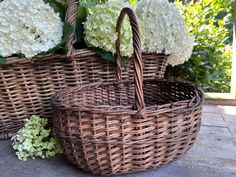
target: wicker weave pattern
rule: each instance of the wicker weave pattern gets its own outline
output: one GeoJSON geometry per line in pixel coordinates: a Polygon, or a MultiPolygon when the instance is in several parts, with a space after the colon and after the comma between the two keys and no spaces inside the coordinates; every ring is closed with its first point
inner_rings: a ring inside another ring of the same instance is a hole
{"type": "MultiPolygon", "coordinates": [[[[87,83],[101,81],[109,81],[113,82],[116,76],[114,63],[109,63],[103,60],[97,55],[89,49],[76,50],[72,47],[75,41],[75,35],[72,34],[66,44],[69,51],[67,56],[57,55],[47,56],[33,61],[29,59],[12,57],[8,58],[5,64],[1,65],[0,66],[0,139],[7,139],[14,135],[23,125],[23,120],[34,114],[40,115],[49,119],[50,123],[53,116],[53,111],[50,104],[50,99],[53,94],[68,86],[74,86],[87,83]]],[[[143,52],[144,78],[162,78],[167,64],[165,55],[143,52]]],[[[66,20],[73,25],[75,25],[76,11],[77,2],[74,0],[67,0],[69,9],[67,10],[66,20]]],[[[125,72],[123,72],[123,79],[133,79],[133,74],[132,70],[133,66],[133,60],[131,59],[125,72]]]]}
{"type": "Polygon", "coordinates": [[[65,154],[69,160],[80,168],[91,173],[101,175],[106,175],[144,170],[157,167],[168,163],[176,159],[187,151],[193,144],[200,127],[200,119],[201,113],[200,100],[193,98],[200,96],[194,92],[194,87],[188,84],[163,81],[154,82],[154,81],[147,82],[144,86],[144,92],[147,108],[144,110],[145,118],[137,118],[137,111],[131,111],[134,103],[134,86],[127,83],[120,88],[114,89],[114,86],[102,85],[90,86],[83,89],[68,93],[62,96],[60,101],[64,101],[63,108],[61,104],[56,105],[57,109],[56,120],[55,124],[56,132],[60,139],[65,154]],[[192,97],[193,101],[191,108],[188,107],[192,97]],[[112,107],[110,106],[98,106],[101,105],[121,105],[112,107]],[[166,90],[170,87],[174,89],[170,91],[166,90]]]}
{"type": "MultiPolygon", "coordinates": [[[[5,64],[0,66],[0,139],[6,139],[12,136],[22,127],[24,119],[34,114],[40,115],[47,118],[51,121],[53,111],[50,105],[50,97],[56,92],[68,86],[74,86],[87,83],[101,81],[113,81],[115,78],[114,64],[101,60],[101,58],[89,49],[76,50],[72,47],[75,39],[73,34],[65,45],[69,48],[68,56],[55,55],[42,58],[34,61],[24,58],[16,58],[14,57],[8,58],[5,64]],[[69,58],[72,62],[67,62],[69,58]]],[[[147,53],[143,52],[144,64],[144,78],[162,78],[167,64],[165,55],[147,53]]],[[[69,6],[67,14],[67,21],[74,25],[74,22],[76,14],[76,4],[74,0],[68,0],[69,6]]],[[[133,62],[129,62],[126,70],[123,74],[124,79],[133,78],[133,71],[132,73],[133,62]]]]}
{"type": "MultiPolygon", "coordinates": [[[[49,118],[50,122],[53,115],[53,111],[50,102],[51,96],[62,89],[69,86],[75,86],[79,84],[83,84],[100,81],[113,81],[116,77],[113,63],[109,63],[103,60],[93,52],[87,49],[83,49],[76,52],[75,58],[70,62],[66,62],[66,56],[52,56],[48,58],[44,58],[34,62],[30,62],[29,60],[17,59],[18,60],[22,60],[17,64],[10,64],[0,65],[0,139],[6,139],[12,136],[22,127],[24,119],[34,114],[49,118]]],[[[166,56],[146,54],[146,60],[144,60],[144,78],[151,78],[155,77],[159,78],[163,77],[165,65],[166,56]]],[[[134,62],[130,62],[126,70],[123,74],[123,79],[133,78],[132,68],[134,62]]],[[[14,61],[9,60],[9,63],[14,61]]]]}
{"type": "MultiPolygon", "coordinates": [[[[145,79],[143,83],[139,33],[134,14],[130,9],[126,8],[122,10],[120,18],[118,21],[118,30],[123,18],[125,14],[129,15],[132,26],[134,46],[134,65],[135,81],[121,81],[121,76],[119,50],[117,50],[117,73],[118,83],[96,83],[83,85],[65,89],[54,96],[53,101],[56,115],[54,123],[56,132],[64,149],[64,153],[70,161],[80,168],[97,175],[107,175],[140,171],[157,167],[168,163],[176,159],[187,151],[193,144],[200,128],[201,114],[201,107],[203,99],[203,94],[199,88],[195,85],[187,82],[179,81],[170,81],[162,79],[145,79]]],[[[119,48],[119,39],[117,45],[117,49],[119,48]]]]}

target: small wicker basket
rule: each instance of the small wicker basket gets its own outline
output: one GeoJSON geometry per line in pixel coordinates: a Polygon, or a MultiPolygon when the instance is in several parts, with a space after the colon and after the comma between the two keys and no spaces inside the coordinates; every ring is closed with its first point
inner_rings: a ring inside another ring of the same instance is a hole
{"type": "Polygon", "coordinates": [[[97,175],[108,175],[120,173],[126,173],[154,168],[168,163],[176,159],[186,152],[193,144],[200,128],[201,112],[203,98],[203,94],[197,85],[181,81],[170,81],[162,79],[143,80],[139,32],[137,22],[134,14],[131,9],[126,8],[122,10],[117,27],[118,34],[125,15],[128,14],[132,26],[134,46],[134,68],[135,78],[134,82],[130,81],[121,81],[121,71],[119,49],[119,38],[117,41],[117,53],[116,57],[117,63],[117,83],[96,83],[80,86],[72,87],[60,92],[53,97],[53,104],[55,111],[55,117],[54,124],[56,133],[64,150],[66,157],[79,168],[97,175]]]}
{"type": "MultiPolygon", "coordinates": [[[[11,137],[23,126],[24,120],[34,114],[39,115],[43,117],[48,118],[50,123],[52,122],[53,112],[50,102],[51,96],[55,93],[68,86],[75,86],[79,84],[86,84],[91,82],[104,81],[113,81],[115,77],[114,63],[107,62],[103,60],[91,50],[87,49],[76,50],[73,46],[75,39],[75,34],[72,34],[66,44],[66,46],[69,50],[67,56],[59,55],[55,55],[47,56],[34,60],[23,58],[12,57],[8,58],[5,64],[0,64],[0,139],[6,139],[11,137]]],[[[166,55],[143,52],[144,64],[144,78],[162,78],[167,64],[166,59],[166,55]]],[[[66,21],[75,26],[78,1],[74,0],[67,0],[68,6],[66,21]]],[[[133,63],[129,62],[126,70],[123,75],[125,78],[133,79],[133,74],[131,68],[133,67],[133,63]]]]}

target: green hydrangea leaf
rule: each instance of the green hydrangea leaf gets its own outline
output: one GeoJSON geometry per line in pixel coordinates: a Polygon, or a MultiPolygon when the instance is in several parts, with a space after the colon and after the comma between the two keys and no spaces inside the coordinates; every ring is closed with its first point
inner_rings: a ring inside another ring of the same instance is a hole
{"type": "MultiPolygon", "coordinates": [[[[101,56],[101,58],[110,62],[116,63],[115,62],[115,55],[113,53],[105,51],[99,48],[92,48],[92,50],[96,53],[101,56]]],[[[129,57],[122,57],[121,60],[121,64],[123,68],[126,68],[129,57]]]]}
{"type": "Polygon", "coordinates": [[[6,62],[6,58],[5,57],[1,57],[0,55],[0,64],[4,64],[6,62]]]}
{"type": "Polygon", "coordinates": [[[64,23],[63,36],[62,43],[66,42],[69,37],[74,31],[75,29],[70,23],[66,22],[64,23]]]}
{"type": "Polygon", "coordinates": [[[76,22],[76,28],[75,32],[76,36],[76,39],[78,43],[82,42],[84,39],[84,29],[83,22],[85,22],[85,19],[80,19],[82,18],[77,17],[76,22]]]}
{"type": "Polygon", "coordinates": [[[87,11],[86,7],[80,6],[77,8],[77,17],[81,19],[86,19],[87,15],[87,11]]]}

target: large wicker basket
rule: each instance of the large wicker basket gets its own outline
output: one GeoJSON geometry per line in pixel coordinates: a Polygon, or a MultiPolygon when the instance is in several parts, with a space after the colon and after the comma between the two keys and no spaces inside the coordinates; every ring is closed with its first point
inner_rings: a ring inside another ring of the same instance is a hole
{"type": "MultiPolygon", "coordinates": [[[[25,58],[8,58],[5,64],[0,65],[0,139],[6,139],[14,135],[23,125],[23,120],[35,114],[48,118],[50,123],[53,113],[53,111],[50,105],[50,99],[53,94],[63,88],[69,86],[75,86],[79,84],[83,84],[98,81],[112,81],[115,77],[114,64],[105,61],[89,49],[76,50],[72,47],[75,40],[75,35],[73,33],[65,46],[69,49],[68,56],[54,55],[38,59],[33,61],[25,58]]],[[[158,55],[144,52],[144,78],[151,78],[155,77],[159,78],[163,77],[166,66],[166,56],[161,54],[158,55]]],[[[67,13],[66,20],[73,25],[75,25],[77,1],[73,0],[67,0],[69,5],[67,13]]],[[[126,78],[132,78],[133,74],[130,70],[131,70],[133,64],[130,61],[124,74],[126,78]]]]}
{"type": "Polygon", "coordinates": [[[135,60],[134,65],[135,81],[121,81],[121,72],[119,50],[119,40],[117,43],[117,83],[96,83],[68,88],[60,92],[53,97],[53,103],[56,115],[54,123],[56,133],[64,150],[66,157],[79,168],[97,175],[109,175],[119,173],[125,173],[149,169],[166,164],[176,159],[186,152],[193,145],[200,127],[201,113],[203,94],[197,85],[181,81],[170,81],[162,79],[143,80],[139,33],[137,23],[132,10],[126,8],[122,10],[117,27],[119,33],[119,31],[122,21],[126,13],[130,16],[133,34],[134,48],[134,56],[135,60]]]}

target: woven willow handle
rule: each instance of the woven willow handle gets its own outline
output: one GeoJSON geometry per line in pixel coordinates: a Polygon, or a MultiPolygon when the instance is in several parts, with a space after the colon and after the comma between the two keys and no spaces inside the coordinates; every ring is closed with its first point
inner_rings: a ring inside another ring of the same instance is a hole
{"type": "MultiPolygon", "coordinates": [[[[68,8],[66,14],[65,21],[69,23],[70,23],[74,28],[76,24],[77,8],[77,3],[80,3],[75,0],[67,0],[68,8]]],[[[69,37],[67,41],[66,42],[65,46],[68,50],[67,57],[67,59],[71,61],[74,58],[75,54],[75,50],[73,46],[76,41],[75,33],[73,32],[69,37]]]]}
{"type": "Polygon", "coordinates": [[[143,89],[143,70],[142,63],[141,46],[141,42],[138,24],[134,12],[129,8],[124,8],[121,12],[117,22],[116,31],[118,35],[118,38],[116,42],[116,54],[117,74],[117,78],[118,82],[121,81],[122,72],[121,65],[120,43],[120,34],[122,23],[126,14],[127,14],[130,20],[130,24],[132,29],[133,39],[133,45],[134,53],[133,51],[134,59],[134,73],[135,93],[135,103],[138,110],[142,110],[145,107],[143,89]]]}

